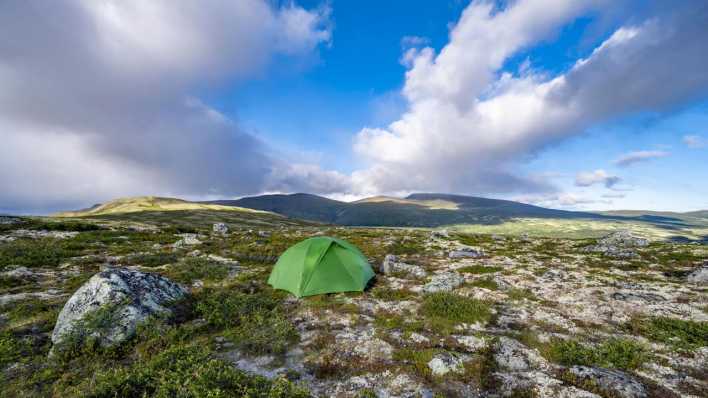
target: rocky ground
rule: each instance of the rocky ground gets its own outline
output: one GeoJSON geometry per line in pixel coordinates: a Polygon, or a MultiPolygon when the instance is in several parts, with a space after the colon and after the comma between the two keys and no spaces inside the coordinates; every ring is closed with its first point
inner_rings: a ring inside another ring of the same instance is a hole
{"type": "Polygon", "coordinates": [[[440,230],[373,229],[268,223],[200,225],[137,222],[135,213],[130,220],[53,221],[0,218],[0,396],[62,396],[126,397],[137,396],[227,397],[238,396],[267,397],[313,396],[336,397],[708,397],[708,246],[653,242],[622,232],[603,239],[550,239],[515,236],[455,234],[440,230]],[[366,292],[318,296],[299,299],[264,284],[277,256],[290,245],[309,236],[324,234],[343,238],[360,247],[378,274],[366,292]]]}

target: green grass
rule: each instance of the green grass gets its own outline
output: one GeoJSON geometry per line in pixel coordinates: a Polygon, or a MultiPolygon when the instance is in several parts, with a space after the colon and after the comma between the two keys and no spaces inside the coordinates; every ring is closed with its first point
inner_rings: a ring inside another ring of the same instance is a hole
{"type": "Polygon", "coordinates": [[[451,324],[463,323],[474,323],[478,322],[485,323],[491,318],[491,310],[489,304],[473,298],[464,297],[453,293],[441,292],[428,294],[424,297],[421,308],[421,313],[427,318],[434,321],[451,324]]]}
{"type": "Polygon", "coordinates": [[[708,346],[708,322],[698,322],[666,317],[655,317],[653,318],[635,318],[630,321],[627,326],[633,333],[641,335],[651,340],[663,343],[681,350],[690,351],[704,346],[708,346]]]}
{"type": "Polygon", "coordinates": [[[514,301],[531,300],[537,300],[537,298],[530,289],[525,289],[517,288],[513,288],[509,290],[508,289],[507,294],[510,299],[514,301]]]}

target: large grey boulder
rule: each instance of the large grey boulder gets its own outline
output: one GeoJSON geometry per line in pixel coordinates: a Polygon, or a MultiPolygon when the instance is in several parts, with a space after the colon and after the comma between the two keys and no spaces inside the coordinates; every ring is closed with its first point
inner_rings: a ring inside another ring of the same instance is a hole
{"type": "Polygon", "coordinates": [[[179,285],[162,276],[126,269],[110,268],[95,275],[75,292],[65,305],[59,315],[51,337],[54,344],[61,343],[67,336],[96,337],[102,346],[110,346],[121,343],[134,335],[138,324],[154,314],[170,314],[169,303],[184,297],[187,292],[179,285]],[[101,312],[102,322],[89,322],[101,312]],[[91,323],[100,323],[95,330],[91,330],[91,323]]]}

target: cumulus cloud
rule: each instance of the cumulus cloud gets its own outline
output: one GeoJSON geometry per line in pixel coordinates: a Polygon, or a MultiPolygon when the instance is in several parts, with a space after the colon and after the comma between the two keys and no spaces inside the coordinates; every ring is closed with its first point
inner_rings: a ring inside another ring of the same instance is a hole
{"type": "Polygon", "coordinates": [[[708,146],[708,140],[698,135],[685,135],[682,140],[684,144],[690,148],[695,149],[699,149],[708,146]]]}
{"type": "Polygon", "coordinates": [[[591,186],[599,183],[603,184],[607,188],[611,188],[615,185],[620,182],[621,178],[617,176],[609,175],[605,170],[600,169],[590,172],[581,172],[576,175],[575,180],[575,186],[586,187],[591,186]]]}
{"type": "Polygon", "coordinates": [[[586,58],[580,59],[566,72],[553,77],[526,67],[523,74],[514,75],[501,70],[506,60],[520,51],[546,38],[556,30],[592,8],[610,3],[595,1],[518,0],[500,8],[491,1],[474,1],[464,11],[460,19],[451,31],[449,43],[437,53],[430,47],[409,50],[404,57],[408,68],[402,92],[409,106],[399,119],[385,127],[365,127],[355,136],[354,151],[370,164],[353,175],[353,182],[363,184],[360,189],[371,191],[425,190],[467,192],[499,192],[542,191],[549,188],[516,172],[519,165],[549,145],[584,130],[594,124],[637,111],[659,111],[696,97],[708,89],[708,75],[705,70],[708,54],[704,50],[708,34],[705,25],[708,15],[708,7],[679,8],[664,15],[618,29],[586,58]],[[668,53],[672,62],[666,62],[668,53]]]}
{"type": "Polygon", "coordinates": [[[194,94],[222,82],[229,82],[263,72],[274,55],[303,58],[314,56],[317,45],[329,42],[328,9],[306,10],[292,3],[278,8],[263,0],[181,2],[128,0],[122,1],[59,0],[49,2],[32,1],[0,2],[0,152],[0,206],[6,210],[64,208],[117,196],[149,193],[179,195],[231,195],[268,190],[268,183],[278,185],[277,175],[289,175],[288,185],[295,184],[294,179],[303,174],[284,171],[292,166],[280,164],[267,144],[242,129],[238,124],[201,102],[194,94]]]}
{"type": "Polygon", "coordinates": [[[650,151],[644,150],[646,151],[636,151],[627,153],[620,156],[614,163],[619,166],[626,167],[639,162],[643,162],[648,161],[652,159],[665,157],[670,155],[670,153],[663,151],[656,151],[654,150],[650,151]]]}

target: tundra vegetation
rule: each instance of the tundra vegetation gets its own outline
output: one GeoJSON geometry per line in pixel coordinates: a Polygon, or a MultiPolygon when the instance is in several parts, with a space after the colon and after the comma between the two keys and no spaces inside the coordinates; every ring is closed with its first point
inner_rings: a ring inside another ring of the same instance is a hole
{"type": "Polygon", "coordinates": [[[333,227],[257,212],[201,208],[179,210],[131,212],[79,218],[17,218],[0,224],[0,397],[136,397],[198,397],[415,396],[617,397],[630,390],[647,397],[708,396],[708,291],[705,280],[689,279],[707,263],[708,249],[705,245],[659,241],[615,251],[591,251],[602,243],[595,235],[547,238],[510,233],[502,236],[474,233],[462,228],[438,234],[426,229],[333,227]],[[98,343],[104,330],[113,326],[111,308],[100,308],[81,321],[82,336],[70,336],[53,347],[50,337],[65,301],[94,274],[107,267],[123,267],[162,275],[184,286],[190,292],[184,299],[171,303],[172,313],[146,319],[126,342],[109,347],[98,343]],[[279,254],[294,243],[314,235],[336,236],[360,247],[378,274],[366,291],[299,298],[274,290],[265,282],[279,254]],[[405,266],[422,267],[426,276],[380,272],[380,266],[388,253],[405,266]],[[485,255],[473,258],[449,258],[449,251],[477,247],[485,255]],[[225,222],[229,232],[212,232],[214,222],[225,222]]]}

